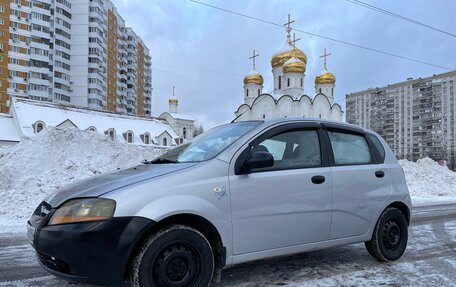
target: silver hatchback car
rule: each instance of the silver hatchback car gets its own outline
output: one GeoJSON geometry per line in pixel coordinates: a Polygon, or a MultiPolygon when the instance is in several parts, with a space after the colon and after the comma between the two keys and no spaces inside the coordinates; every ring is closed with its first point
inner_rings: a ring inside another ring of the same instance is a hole
{"type": "Polygon", "coordinates": [[[219,126],[167,152],[158,158],[135,167],[92,178],[65,188],[45,199],[38,207],[28,223],[28,235],[43,268],[53,274],[71,281],[120,286],[129,277],[132,286],[206,286],[213,280],[220,280],[222,268],[244,262],[354,243],[364,242],[369,254],[381,261],[392,261],[400,258],[406,249],[411,212],[411,202],[403,172],[394,155],[384,140],[372,131],[347,124],[308,119],[279,119],[275,120],[237,122],[219,126]]]}

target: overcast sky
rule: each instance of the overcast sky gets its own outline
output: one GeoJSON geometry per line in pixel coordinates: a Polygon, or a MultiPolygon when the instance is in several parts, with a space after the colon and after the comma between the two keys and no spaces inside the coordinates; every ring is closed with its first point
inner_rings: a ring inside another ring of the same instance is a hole
{"type": "MultiPolygon", "coordinates": [[[[270,62],[272,55],[282,47],[287,35],[284,29],[216,10],[185,0],[113,0],[120,14],[144,41],[152,56],[152,80],[153,84],[152,113],[156,116],[168,109],[168,100],[172,94],[172,85],[176,86],[176,95],[179,100],[179,113],[193,115],[207,128],[230,121],[234,116],[234,112],[243,101],[243,77],[252,69],[249,58],[254,48],[260,55],[257,59],[257,69],[264,77],[264,93],[272,90],[272,76],[270,62]]],[[[274,22],[285,23],[289,12],[292,16],[295,28],[452,68],[456,68],[456,38],[451,37],[365,8],[343,0],[257,0],[247,1],[199,0],[206,3],[274,22]]],[[[305,83],[305,94],[314,96],[314,77],[322,71],[323,61],[318,57],[326,47],[332,56],[328,57],[328,69],[336,75],[335,101],[345,106],[345,94],[378,86],[400,82],[409,77],[425,77],[448,71],[368,51],[296,32],[302,40],[296,45],[307,54],[308,59],[305,83]]],[[[368,3],[456,34],[456,0],[418,0],[412,1],[382,0],[363,0],[368,3]]]]}

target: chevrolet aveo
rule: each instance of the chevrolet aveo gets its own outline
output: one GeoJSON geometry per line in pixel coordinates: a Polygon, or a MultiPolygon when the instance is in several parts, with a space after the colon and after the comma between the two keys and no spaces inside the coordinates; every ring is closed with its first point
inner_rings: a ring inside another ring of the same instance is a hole
{"type": "Polygon", "coordinates": [[[46,198],[37,208],[28,223],[28,237],[36,251],[39,262],[48,272],[71,281],[120,286],[127,279],[134,286],[206,286],[212,281],[220,280],[222,268],[249,261],[354,243],[364,242],[369,254],[381,261],[392,261],[400,258],[406,249],[411,212],[411,203],[403,172],[394,155],[384,140],[372,131],[348,124],[306,119],[278,119],[274,120],[238,122],[219,126],[171,150],[154,160],[131,168],[95,177],[67,187],[46,198]]]}

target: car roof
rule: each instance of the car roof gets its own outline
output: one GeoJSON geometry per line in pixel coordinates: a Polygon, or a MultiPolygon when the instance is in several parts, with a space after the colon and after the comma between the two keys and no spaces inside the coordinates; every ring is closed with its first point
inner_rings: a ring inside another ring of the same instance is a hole
{"type": "MultiPolygon", "coordinates": [[[[338,121],[325,120],[316,118],[295,118],[291,117],[293,118],[272,118],[260,120],[265,123],[264,124],[269,126],[282,123],[305,122],[322,124],[323,125],[338,126],[336,127],[344,128],[350,130],[355,130],[372,133],[372,131],[363,127],[338,121]]],[[[247,122],[258,122],[257,120],[253,120],[251,121],[244,121],[247,122]]]]}

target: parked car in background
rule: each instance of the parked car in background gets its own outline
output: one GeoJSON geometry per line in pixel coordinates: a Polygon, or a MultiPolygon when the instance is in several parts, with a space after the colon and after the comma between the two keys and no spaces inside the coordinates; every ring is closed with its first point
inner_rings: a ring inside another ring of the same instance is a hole
{"type": "Polygon", "coordinates": [[[131,168],[95,177],[65,188],[45,199],[38,207],[28,223],[28,234],[42,267],[54,275],[73,281],[110,285],[122,285],[127,275],[133,286],[207,286],[211,280],[219,280],[222,268],[244,262],[348,244],[364,242],[369,253],[380,261],[394,261],[401,257],[406,248],[411,209],[411,203],[403,172],[390,148],[380,136],[370,130],[351,125],[312,119],[277,119],[231,123],[217,127],[171,150],[154,160],[131,168]]]}

